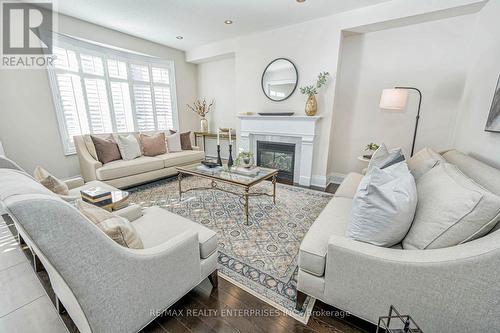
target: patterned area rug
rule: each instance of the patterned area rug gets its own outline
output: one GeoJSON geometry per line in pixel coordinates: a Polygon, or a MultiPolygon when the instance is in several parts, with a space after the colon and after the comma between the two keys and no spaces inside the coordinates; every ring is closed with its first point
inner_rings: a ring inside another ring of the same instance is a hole
{"type": "MultiPolygon", "coordinates": [[[[303,322],[307,322],[310,310],[314,304],[314,299],[308,298],[302,310],[295,311],[296,290],[297,258],[300,243],[311,225],[332,197],[332,194],[277,183],[276,205],[274,205],[271,197],[263,196],[249,197],[249,226],[244,224],[245,220],[242,201],[237,196],[217,190],[196,190],[184,193],[179,201],[177,180],[170,178],[130,189],[129,203],[139,203],[142,207],[159,206],[172,212],[197,222],[217,232],[219,236],[219,273],[232,282],[261,299],[303,322]]],[[[182,182],[183,189],[210,185],[209,180],[193,177],[186,177],[182,182]]],[[[272,187],[271,182],[264,182],[251,188],[251,192],[262,192],[271,193],[272,187]]],[[[230,185],[220,186],[241,193],[243,189],[230,185]]]]}

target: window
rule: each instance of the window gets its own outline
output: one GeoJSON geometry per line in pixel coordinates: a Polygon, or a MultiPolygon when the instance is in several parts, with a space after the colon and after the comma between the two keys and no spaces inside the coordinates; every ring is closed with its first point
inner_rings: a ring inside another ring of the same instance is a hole
{"type": "Polygon", "coordinates": [[[175,98],[175,89],[172,62],[134,53],[101,46],[64,36],[59,36],[54,47],[54,53],[57,57],[53,67],[49,67],[49,75],[62,139],[66,155],[75,152],[73,136],[83,134],[121,132],[166,130],[177,128],[177,116],[175,98]]]}

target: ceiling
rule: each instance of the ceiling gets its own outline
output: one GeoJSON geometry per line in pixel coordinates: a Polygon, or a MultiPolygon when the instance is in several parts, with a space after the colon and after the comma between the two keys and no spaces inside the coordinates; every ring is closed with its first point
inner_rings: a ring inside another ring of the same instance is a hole
{"type": "Polygon", "coordinates": [[[68,15],[116,30],[149,40],[180,49],[185,50],[204,44],[305,21],[341,12],[381,3],[389,0],[307,0],[301,4],[294,0],[65,0],[57,2],[58,12],[68,15]],[[228,19],[235,21],[232,25],[223,24],[228,19]],[[176,36],[184,36],[181,41],[176,36]]]}

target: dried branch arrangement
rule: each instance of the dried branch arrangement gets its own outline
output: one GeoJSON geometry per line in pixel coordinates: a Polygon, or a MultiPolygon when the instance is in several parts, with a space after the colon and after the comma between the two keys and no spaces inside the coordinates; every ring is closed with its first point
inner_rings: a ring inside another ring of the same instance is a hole
{"type": "Polygon", "coordinates": [[[199,99],[194,102],[192,106],[188,104],[187,106],[189,110],[193,111],[201,117],[204,118],[211,110],[215,102],[215,100],[214,100],[209,104],[207,104],[207,102],[205,98],[203,100],[199,100],[199,99]]]}

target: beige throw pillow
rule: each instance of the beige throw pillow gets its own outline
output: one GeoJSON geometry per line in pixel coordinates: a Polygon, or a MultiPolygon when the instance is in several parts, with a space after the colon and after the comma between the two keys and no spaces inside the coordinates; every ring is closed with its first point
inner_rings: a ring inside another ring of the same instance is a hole
{"type": "Polygon", "coordinates": [[[155,156],[164,154],[167,152],[165,140],[165,135],[163,132],[152,135],[140,134],[140,138],[142,146],[142,149],[144,156],[155,156]]]}
{"type": "Polygon", "coordinates": [[[442,156],[430,148],[426,147],[418,152],[407,161],[409,168],[416,180],[417,180],[426,173],[434,167],[440,163],[445,163],[446,161],[442,156]]]}
{"type": "Polygon", "coordinates": [[[403,249],[431,249],[442,248],[456,245],[484,236],[496,225],[500,217],[500,197],[489,192],[466,176],[454,165],[447,163],[440,163],[425,174],[417,182],[418,202],[414,221],[408,233],[403,241],[403,249]]]}
{"type": "Polygon", "coordinates": [[[57,178],[41,167],[37,166],[34,171],[34,177],[38,182],[51,191],[57,194],[62,195],[68,195],[69,189],[67,185],[62,181],[57,178]]]}
{"type": "Polygon", "coordinates": [[[142,241],[134,227],[127,219],[114,214],[94,205],[87,203],[81,200],[77,200],[76,206],[80,212],[92,222],[107,235],[116,242],[122,246],[134,249],[143,249],[144,247],[142,241]]]}

